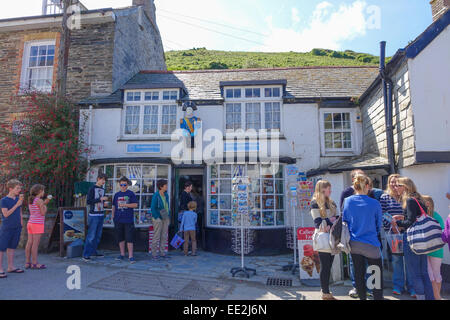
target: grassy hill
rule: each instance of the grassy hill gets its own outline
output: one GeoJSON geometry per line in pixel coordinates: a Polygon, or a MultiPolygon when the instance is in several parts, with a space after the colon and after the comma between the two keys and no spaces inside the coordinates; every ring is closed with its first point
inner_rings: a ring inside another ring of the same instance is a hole
{"type": "Polygon", "coordinates": [[[270,53],[256,52],[237,52],[208,50],[204,48],[195,48],[190,50],[170,51],[165,52],[168,70],[191,70],[214,69],[236,69],[259,68],[290,67],[313,66],[359,66],[366,65],[375,66],[379,64],[379,57],[368,54],[355,52],[350,50],[342,51],[336,51],[324,49],[314,49],[310,52],[305,53],[293,52],[270,53]]]}

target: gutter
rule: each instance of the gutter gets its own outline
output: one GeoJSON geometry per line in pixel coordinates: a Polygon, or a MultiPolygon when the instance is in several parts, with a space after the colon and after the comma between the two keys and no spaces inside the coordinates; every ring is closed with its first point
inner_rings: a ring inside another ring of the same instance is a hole
{"type": "Polygon", "coordinates": [[[394,85],[391,79],[387,75],[385,67],[386,41],[382,41],[380,44],[380,77],[382,81],[383,92],[384,98],[384,104],[385,118],[386,130],[387,146],[389,166],[389,173],[392,174],[397,172],[395,161],[394,141],[393,137],[392,102],[392,90],[394,85]]]}

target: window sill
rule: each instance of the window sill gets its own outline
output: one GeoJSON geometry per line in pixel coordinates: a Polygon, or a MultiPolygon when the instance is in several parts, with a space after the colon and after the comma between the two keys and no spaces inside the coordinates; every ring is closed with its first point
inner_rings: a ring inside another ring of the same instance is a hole
{"type": "MultiPolygon", "coordinates": [[[[231,133],[225,133],[223,137],[224,141],[229,140],[234,140],[235,138],[239,140],[246,139],[246,138],[251,139],[263,140],[258,134],[256,135],[250,135],[231,133]]],[[[286,137],[281,133],[277,135],[273,135],[269,133],[267,133],[267,139],[277,138],[281,140],[286,140],[286,137]]]]}
{"type": "Polygon", "coordinates": [[[171,141],[171,136],[164,136],[146,137],[124,137],[122,136],[117,139],[117,142],[127,142],[140,141],[138,142],[147,141],[171,141]]]}
{"type": "Polygon", "coordinates": [[[326,152],[321,155],[323,157],[350,157],[356,156],[360,155],[358,154],[354,151],[329,151],[331,152],[326,152]]]}

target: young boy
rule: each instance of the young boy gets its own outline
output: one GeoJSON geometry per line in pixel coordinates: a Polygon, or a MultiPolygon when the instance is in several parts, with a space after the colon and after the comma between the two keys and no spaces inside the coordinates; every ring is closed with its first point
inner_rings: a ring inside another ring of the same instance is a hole
{"type": "Polygon", "coordinates": [[[8,267],[7,269],[8,273],[23,273],[23,270],[14,266],[14,253],[19,243],[22,227],[22,212],[21,207],[25,196],[21,193],[22,189],[22,185],[20,181],[14,179],[7,182],[7,187],[9,191],[8,195],[0,200],[0,204],[2,216],[2,223],[0,229],[0,278],[5,278],[7,277],[3,269],[3,257],[5,250],[7,253],[8,267]]]}
{"type": "Polygon", "coordinates": [[[104,255],[97,252],[97,248],[100,241],[103,227],[104,217],[104,204],[109,198],[105,196],[105,190],[103,187],[106,182],[107,178],[106,174],[100,173],[97,178],[97,182],[88,192],[87,199],[87,203],[90,207],[88,221],[88,228],[83,255],[83,260],[87,262],[90,261],[90,256],[99,257],[103,257],[104,255]]]}
{"type": "Polygon", "coordinates": [[[190,201],[187,206],[189,211],[184,211],[181,224],[180,231],[184,231],[184,253],[186,257],[188,254],[189,238],[191,239],[192,245],[192,256],[196,256],[197,247],[196,236],[196,231],[197,215],[194,211],[197,209],[197,205],[195,201],[190,201]]]}
{"type": "Polygon", "coordinates": [[[135,260],[133,256],[133,248],[135,228],[134,225],[134,211],[133,209],[138,207],[138,201],[135,194],[130,190],[128,190],[129,180],[125,177],[121,177],[119,181],[120,191],[114,195],[112,211],[112,216],[119,244],[120,252],[120,256],[115,259],[121,261],[125,259],[125,243],[126,241],[129,255],[129,263],[135,263],[135,260]]]}

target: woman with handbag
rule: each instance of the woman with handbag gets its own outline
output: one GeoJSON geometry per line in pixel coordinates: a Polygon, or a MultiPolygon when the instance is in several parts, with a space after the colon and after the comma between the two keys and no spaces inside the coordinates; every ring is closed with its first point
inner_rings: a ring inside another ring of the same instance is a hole
{"type": "Polygon", "coordinates": [[[329,290],[329,284],[332,265],[334,260],[334,256],[331,252],[331,247],[329,243],[330,229],[333,224],[337,219],[337,207],[333,200],[330,199],[331,191],[331,183],[325,180],[319,180],[316,185],[311,204],[311,214],[316,228],[313,243],[315,251],[318,251],[320,262],[320,278],[323,300],[336,300],[329,290]]]}
{"type": "Polygon", "coordinates": [[[366,292],[367,292],[365,277],[366,271],[366,261],[371,269],[375,270],[373,294],[375,300],[383,300],[383,271],[381,253],[381,244],[379,236],[382,225],[382,212],[380,203],[376,200],[369,197],[368,193],[370,189],[371,182],[370,178],[364,175],[357,175],[354,180],[353,184],[356,194],[345,199],[343,213],[343,221],[347,223],[350,235],[350,240],[351,254],[354,266],[356,289],[360,300],[367,300],[366,292]]]}
{"type": "Polygon", "coordinates": [[[159,259],[157,254],[159,245],[160,258],[167,258],[167,255],[165,253],[165,245],[167,240],[169,224],[170,224],[169,205],[169,197],[167,192],[168,186],[167,180],[162,179],[157,181],[157,187],[158,191],[153,195],[151,204],[152,220],[152,224],[154,228],[154,233],[152,241],[152,256],[155,260],[159,259]]]}
{"type": "MultiPolygon", "coordinates": [[[[417,192],[417,188],[412,180],[406,177],[402,177],[397,180],[397,186],[402,194],[402,206],[404,210],[404,215],[396,215],[393,217],[392,224],[393,228],[399,227],[406,229],[410,228],[422,214],[422,210],[426,210],[425,203],[421,195],[417,192]]],[[[403,240],[404,240],[404,252],[405,260],[408,269],[412,275],[415,292],[418,300],[434,300],[434,295],[432,285],[428,273],[428,263],[426,254],[419,255],[414,253],[411,249],[410,244],[407,239],[407,233],[405,232],[403,240]]]]}

